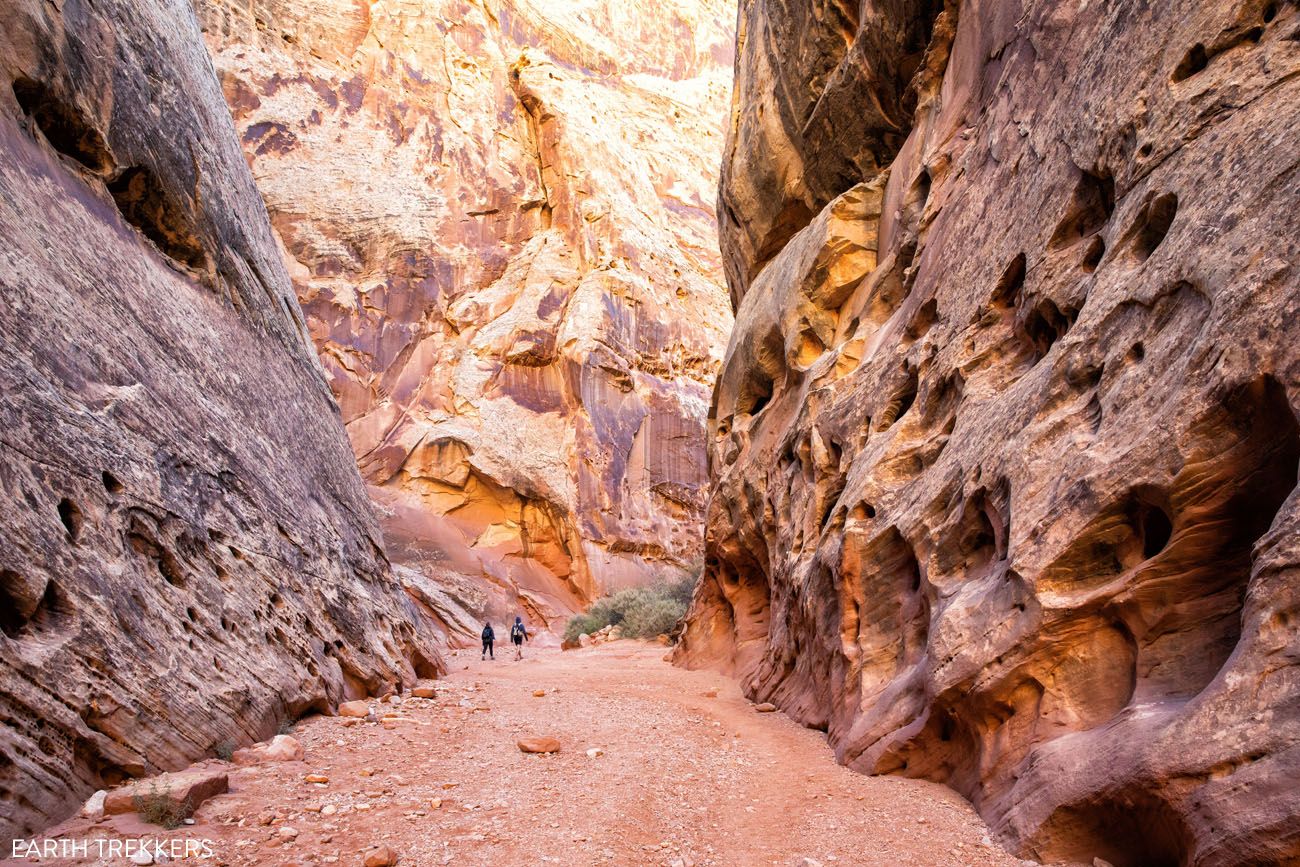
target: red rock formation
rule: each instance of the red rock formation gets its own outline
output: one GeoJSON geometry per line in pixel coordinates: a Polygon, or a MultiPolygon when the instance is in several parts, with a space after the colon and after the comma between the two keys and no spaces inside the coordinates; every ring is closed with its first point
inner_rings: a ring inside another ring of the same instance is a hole
{"type": "Polygon", "coordinates": [[[749,693],[828,733],[841,761],[869,773],[901,773],[946,782],[968,796],[1014,850],[1037,857],[1131,865],[1300,863],[1300,632],[1300,513],[1294,493],[1300,456],[1297,262],[1300,244],[1295,128],[1300,125],[1300,16],[1293,2],[1068,3],[1002,0],[795,5],[757,1],[742,11],[737,86],[721,187],[722,243],[738,321],[714,398],[706,571],[677,660],[733,668],[749,693]]]}
{"type": "Polygon", "coordinates": [[[376,522],[237,139],[191,9],[178,0],[13,1],[0,24],[0,335],[6,362],[0,366],[0,787],[0,836],[14,837],[59,818],[104,785],[186,765],[224,743],[237,746],[267,737],[284,719],[438,669],[432,631],[391,578],[376,522]]]}
{"type": "Polygon", "coordinates": [[[291,264],[293,279],[391,547],[423,601],[459,632],[474,632],[474,619],[446,604],[501,616],[523,608],[543,623],[608,589],[677,573],[700,559],[705,478],[703,438],[709,391],[730,325],[711,205],[731,68],[734,7],[723,0],[671,0],[648,11],[627,1],[433,0],[416,4],[267,0],[251,6],[201,0],[197,4],[249,160],[291,264]]]}

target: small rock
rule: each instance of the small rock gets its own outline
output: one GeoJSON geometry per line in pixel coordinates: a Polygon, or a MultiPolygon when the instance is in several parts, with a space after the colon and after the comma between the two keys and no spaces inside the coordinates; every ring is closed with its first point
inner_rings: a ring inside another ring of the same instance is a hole
{"type": "Polygon", "coordinates": [[[591,646],[593,642],[592,638],[588,633],[583,633],[578,636],[578,642],[579,646],[585,648],[591,646]]]}
{"type": "Polygon", "coordinates": [[[398,863],[398,856],[390,847],[384,846],[379,846],[367,850],[363,859],[363,867],[389,867],[398,863]]]}
{"type": "Polygon", "coordinates": [[[539,689],[532,692],[533,697],[544,697],[546,694],[545,690],[539,689]]]}
{"type": "Polygon", "coordinates": [[[522,752],[539,754],[548,753],[556,753],[560,751],[561,745],[557,739],[547,736],[527,737],[517,740],[517,746],[522,752]]]}
{"type": "Polygon", "coordinates": [[[365,718],[370,712],[368,706],[364,701],[357,700],[343,703],[338,707],[338,715],[342,717],[359,718],[365,718]]]}
{"type": "Polygon", "coordinates": [[[85,803],[81,809],[80,815],[93,820],[101,819],[105,814],[104,804],[107,792],[103,790],[99,790],[92,795],[85,803]]]}
{"type": "Polygon", "coordinates": [[[332,804],[326,804],[320,810],[321,814],[327,816],[331,816],[337,813],[337,807],[332,804]]]}
{"type": "Polygon", "coordinates": [[[605,755],[605,751],[601,748],[591,748],[586,751],[587,756],[591,758],[597,758],[605,755]]]}
{"type": "Polygon", "coordinates": [[[298,830],[288,825],[279,828],[278,833],[281,838],[287,840],[295,839],[299,834],[298,830]]]}
{"type": "Polygon", "coordinates": [[[717,688],[710,688],[703,693],[703,696],[707,698],[715,698],[718,696],[719,692],[717,688]]]}
{"type": "Polygon", "coordinates": [[[143,849],[130,855],[128,859],[132,864],[139,865],[150,865],[154,864],[154,859],[152,853],[147,849],[143,849]]]}
{"type": "Polygon", "coordinates": [[[430,802],[430,807],[433,809],[440,809],[443,803],[443,798],[433,798],[430,802]]]}
{"type": "Polygon", "coordinates": [[[774,712],[778,709],[775,705],[769,702],[763,702],[755,706],[755,711],[759,713],[769,713],[774,712]]]}
{"type": "Polygon", "coordinates": [[[269,742],[259,743],[249,747],[236,750],[231,759],[238,765],[245,766],[268,762],[301,761],[304,757],[304,751],[299,741],[290,735],[278,735],[269,742]]]}
{"type": "Polygon", "coordinates": [[[325,784],[329,782],[329,777],[321,774],[306,774],[303,780],[308,783],[321,784],[325,784]]]}
{"type": "Polygon", "coordinates": [[[433,699],[437,697],[437,692],[435,688],[431,687],[414,687],[411,691],[412,697],[427,699],[433,699]]]}

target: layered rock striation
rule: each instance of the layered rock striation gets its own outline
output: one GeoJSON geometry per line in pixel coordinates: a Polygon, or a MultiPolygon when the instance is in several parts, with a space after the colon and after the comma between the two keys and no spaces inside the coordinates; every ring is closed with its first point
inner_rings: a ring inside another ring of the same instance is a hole
{"type": "Polygon", "coordinates": [[[439,669],[433,626],[391,576],[376,521],[208,58],[193,11],[181,0],[66,0],[60,4],[14,0],[0,25],[0,339],[6,361],[0,368],[0,822],[0,835],[14,838],[63,816],[94,790],[270,736],[281,722],[439,669]]]}
{"type": "Polygon", "coordinates": [[[294,284],[390,544],[410,586],[431,609],[474,630],[471,614],[509,615],[521,610],[543,625],[607,590],[675,574],[700,561],[706,473],[703,439],[708,397],[731,323],[717,250],[713,200],[732,63],[734,5],[722,0],[671,0],[649,11],[625,0],[436,0],[379,2],[271,0],[250,4],[197,0],[197,7],[249,161],[290,264],[294,284]]]}
{"type": "Polygon", "coordinates": [[[869,773],[896,773],[948,783],[970,798],[1010,847],[1026,856],[1125,865],[1294,863],[1300,859],[1300,631],[1300,510],[1295,492],[1300,454],[1299,178],[1294,131],[1300,121],[1300,14],[1293,2],[1062,3],[1004,0],[806,5],[753,1],[740,12],[738,73],[720,191],[722,245],[737,321],[713,403],[705,573],[677,660],[734,669],[748,693],[827,733],[841,761],[869,773]]]}

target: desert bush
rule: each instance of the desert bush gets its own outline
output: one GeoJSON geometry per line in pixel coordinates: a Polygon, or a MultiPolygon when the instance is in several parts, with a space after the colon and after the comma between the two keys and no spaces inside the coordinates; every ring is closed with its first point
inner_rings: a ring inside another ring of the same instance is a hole
{"type": "Polygon", "coordinates": [[[564,636],[566,641],[575,642],[582,633],[590,634],[610,625],[619,626],[623,638],[652,638],[662,633],[669,633],[686,613],[697,579],[692,575],[679,580],[623,590],[595,601],[587,611],[570,619],[566,625],[564,636]]]}
{"type": "Polygon", "coordinates": [[[229,740],[223,740],[214,746],[214,752],[217,757],[222,760],[228,762],[232,760],[236,747],[233,741],[229,740]]]}
{"type": "Polygon", "coordinates": [[[179,804],[175,802],[165,793],[152,787],[148,793],[135,795],[132,802],[136,812],[143,821],[169,829],[179,828],[195,809],[188,798],[179,804]]]}

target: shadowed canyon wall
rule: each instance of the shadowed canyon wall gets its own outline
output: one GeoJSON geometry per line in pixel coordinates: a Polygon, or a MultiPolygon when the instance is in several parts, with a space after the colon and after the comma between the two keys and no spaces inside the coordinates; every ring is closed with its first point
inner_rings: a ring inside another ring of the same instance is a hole
{"type": "Polygon", "coordinates": [[[625,0],[195,1],[250,163],[283,246],[307,320],[404,581],[462,639],[477,633],[476,616],[525,612],[541,624],[570,613],[603,591],[699,568],[706,480],[704,426],[711,388],[731,324],[716,241],[713,204],[732,69],[734,4],[720,0],[670,0],[650,8],[625,0]]]}
{"type": "Polygon", "coordinates": [[[706,568],[677,658],[682,664],[733,669],[748,693],[827,733],[841,761],[863,771],[944,781],[969,797],[1013,850],[1040,858],[1136,865],[1300,864],[1300,511],[1295,492],[1300,451],[1300,284],[1300,161],[1300,14],[1293,2],[1062,3],[1028,0],[906,0],[796,4],[748,0],[740,10],[738,67],[719,198],[723,252],[737,319],[711,412],[706,568]]]}
{"type": "Polygon", "coordinates": [[[392,578],[375,518],[229,115],[192,11],[183,0],[13,0],[0,27],[0,337],[6,361],[0,374],[0,836],[15,837],[61,818],[98,787],[188,764],[223,744],[238,746],[271,735],[283,720],[438,669],[433,627],[392,578]]]}

